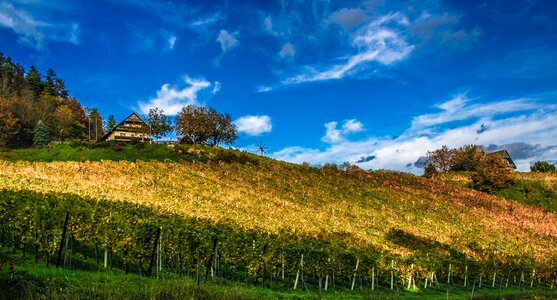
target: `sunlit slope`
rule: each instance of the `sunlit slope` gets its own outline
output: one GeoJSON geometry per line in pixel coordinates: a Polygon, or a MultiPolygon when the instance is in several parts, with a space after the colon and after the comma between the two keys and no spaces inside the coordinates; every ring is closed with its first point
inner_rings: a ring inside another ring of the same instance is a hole
{"type": "Polygon", "coordinates": [[[176,213],[183,216],[207,219],[214,222],[274,233],[286,231],[309,236],[328,238],[355,248],[373,248],[406,256],[422,249],[391,234],[395,228],[436,245],[445,245],[478,260],[483,260],[486,253],[502,256],[526,256],[541,264],[557,258],[557,215],[532,207],[437,181],[395,172],[347,173],[336,171],[328,171],[264,159],[256,166],[249,164],[202,163],[122,162],[54,162],[50,163],[10,162],[0,161],[0,188],[11,190],[25,189],[43,192],[61,192],[111,200],[130,202],[150,207],[159,211],[176,213]]]}

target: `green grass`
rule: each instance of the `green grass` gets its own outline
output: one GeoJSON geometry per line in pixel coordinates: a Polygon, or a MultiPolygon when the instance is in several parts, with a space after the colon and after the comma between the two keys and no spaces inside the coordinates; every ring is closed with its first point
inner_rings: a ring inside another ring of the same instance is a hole
{"type": "Polygon", "coordinates": [[[540,207],[549,212],[557,212],[557,189],[544,185],[542,181],[536,180],[526,180],[518,179],[511,187],[495,192],[495,195],[519,202],[521,203],[540,207]]]}
{"type": "Polygon", "coordinates": [[[98,161],[102,160],[125,161],[134,161],[138,160],[149,161],[153,160],[158,161],[169,161],[191,160],[191,156],[180,154],[172,147],[156,144],[121,144],[121,150],[117,151],[118,147],[113,143],[108,143],[90,144],[78,146],[62,143],[64,144],[52,144],[45,148],[31,148],[6,150],[0,151],[0,159],[11,161],[37,161],[41,162],[64,161],[98,161]]]}
{"type": "MultiPolygon", "coordinates": [[[[318,288],[314,286],[308,286],[306,291],[288,289],[283,287],[268,288],[258,287],[242,282],[235,282],[216,278],[203,283],[197,288],[195,278],[163,273],[159,279],[130,274],[125,274],[122,270],[114,269],[107,271],[90,271],[72,270],[47,266],[43,261],[35,262],[34,257],[28,255],[23,259],[20,252],[13,255],[9,248],[0,248],[1,261],[0,268],[0,299],[35,299],[39,298],[58,299],[224,299],[319,299],[318,288]]],[[[321,297],[327,299],[469,299],[474,289],[474,299],[552,299],[557,297],[557,289],[535,286],[531,290],[527,283],[521,288],[516,286],[505,288],[505,282],[498,281],[494,289],[485,282],[482,289],[475,282],[473,288],[470,283],[466,288],[459,284],[448,285],[443,283],[424,289],[408,290],[397,286],[393,291],[387,286],[371,290],[369,286],[362,289],[357,284],[354,292],[346,287],[322,292],[321,297]]]]}

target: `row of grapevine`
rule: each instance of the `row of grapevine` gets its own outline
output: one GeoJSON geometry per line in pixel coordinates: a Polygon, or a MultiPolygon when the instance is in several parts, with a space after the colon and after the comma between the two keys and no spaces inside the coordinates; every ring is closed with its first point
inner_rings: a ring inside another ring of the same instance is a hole
{"type": "Polygon", "coordinates": [[[289,232],[274,234],[240,229],[232,224],[216,224],[206,220],[159,213],[140,205],[128,203],[84,198],[68,194],[45,194],[23,190],[0,190],[0,219],[3,245],[9,244],[18,249],[33,249],[39,255],[54,262],[62,246],[68,245],[68,239],[82,245],[82,254],[91,257],[93,247],[98,260],[102,253],[109,253],[126,271],[154,276],[159,271],[193,275],[200,279],[219,276],[268,286],[273,280],[289,288],[321,285],[330,287],[334,284],[353,288],[361,285],[388,288],[395,284],[407,287],[431,285],[437,281],[464,284],[484,280],[486,286],[496,279],[522,283],[542,283],[554,285],[557,267],[557,258],[549,265],[534,265],[529,257],[504,257],[495,253],[482,253],[484,260],[478,262],[465,254],[445,246],[426,242],[399,229],[390,230],[387,238],[393,241],[402,240],[416,244],[413,255],[402,255],[384,252],[376,249],[362,248],[352,242],[350,237],[325,233],[320,236],[304,236],[289,232]],[[68,219],[66,239],[63,234],[66,215],[68,219]]]}

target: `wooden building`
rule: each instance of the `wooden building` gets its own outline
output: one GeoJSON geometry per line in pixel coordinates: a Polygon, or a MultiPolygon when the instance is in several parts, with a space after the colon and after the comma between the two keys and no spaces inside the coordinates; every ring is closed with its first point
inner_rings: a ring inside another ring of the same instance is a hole
{"type": "Polygon", "coordinates": [[[137,140],[142,142],[151,143],[152,141],[150,132],[151,132],[149,125],[144,121],[134,112],[120,123],[117,125],[102,138],[102,141],[121,141],[125,142],[133,140],[137,140]]]}
{"type": "Polygon", "coordinates": [[[498,151],[488,153],[487,155],[499,155],[508,163],[508,167],[513,170],[517,168],[514,162],[511,157],[507,151],[503,149],[498,151]]]}

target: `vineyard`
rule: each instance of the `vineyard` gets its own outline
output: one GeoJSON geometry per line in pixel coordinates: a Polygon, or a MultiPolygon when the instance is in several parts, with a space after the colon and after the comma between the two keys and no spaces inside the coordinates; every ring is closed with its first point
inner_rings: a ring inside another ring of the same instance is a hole
{"type": "Polygon", "coordinates": [[[163,277],[167,274],[182,274],[204,281],[213,278],[223,278],[268,287],[323,290],[343,287],[347,289],[390,289],[394,288],[423,289],[445,282],[466,286],[521,286],[554,288],[556,283],[557,255],[557,214],[450,184],[442,180],[435,181],[403,173],[382,171],[366,172],[356,170],[345,172],[330,168],[320,169],[254,157],[238,162],[227,163],[210,156],[203,162],[128,162],[124,161],[76,162],[0,162],[0,215],[2,245],[34,254],[42,260],[68,267],[68,256],[94,258],[95,264],[79,267],[94,270],[115,266],[128,272],[146,276],[163,277]]]}

